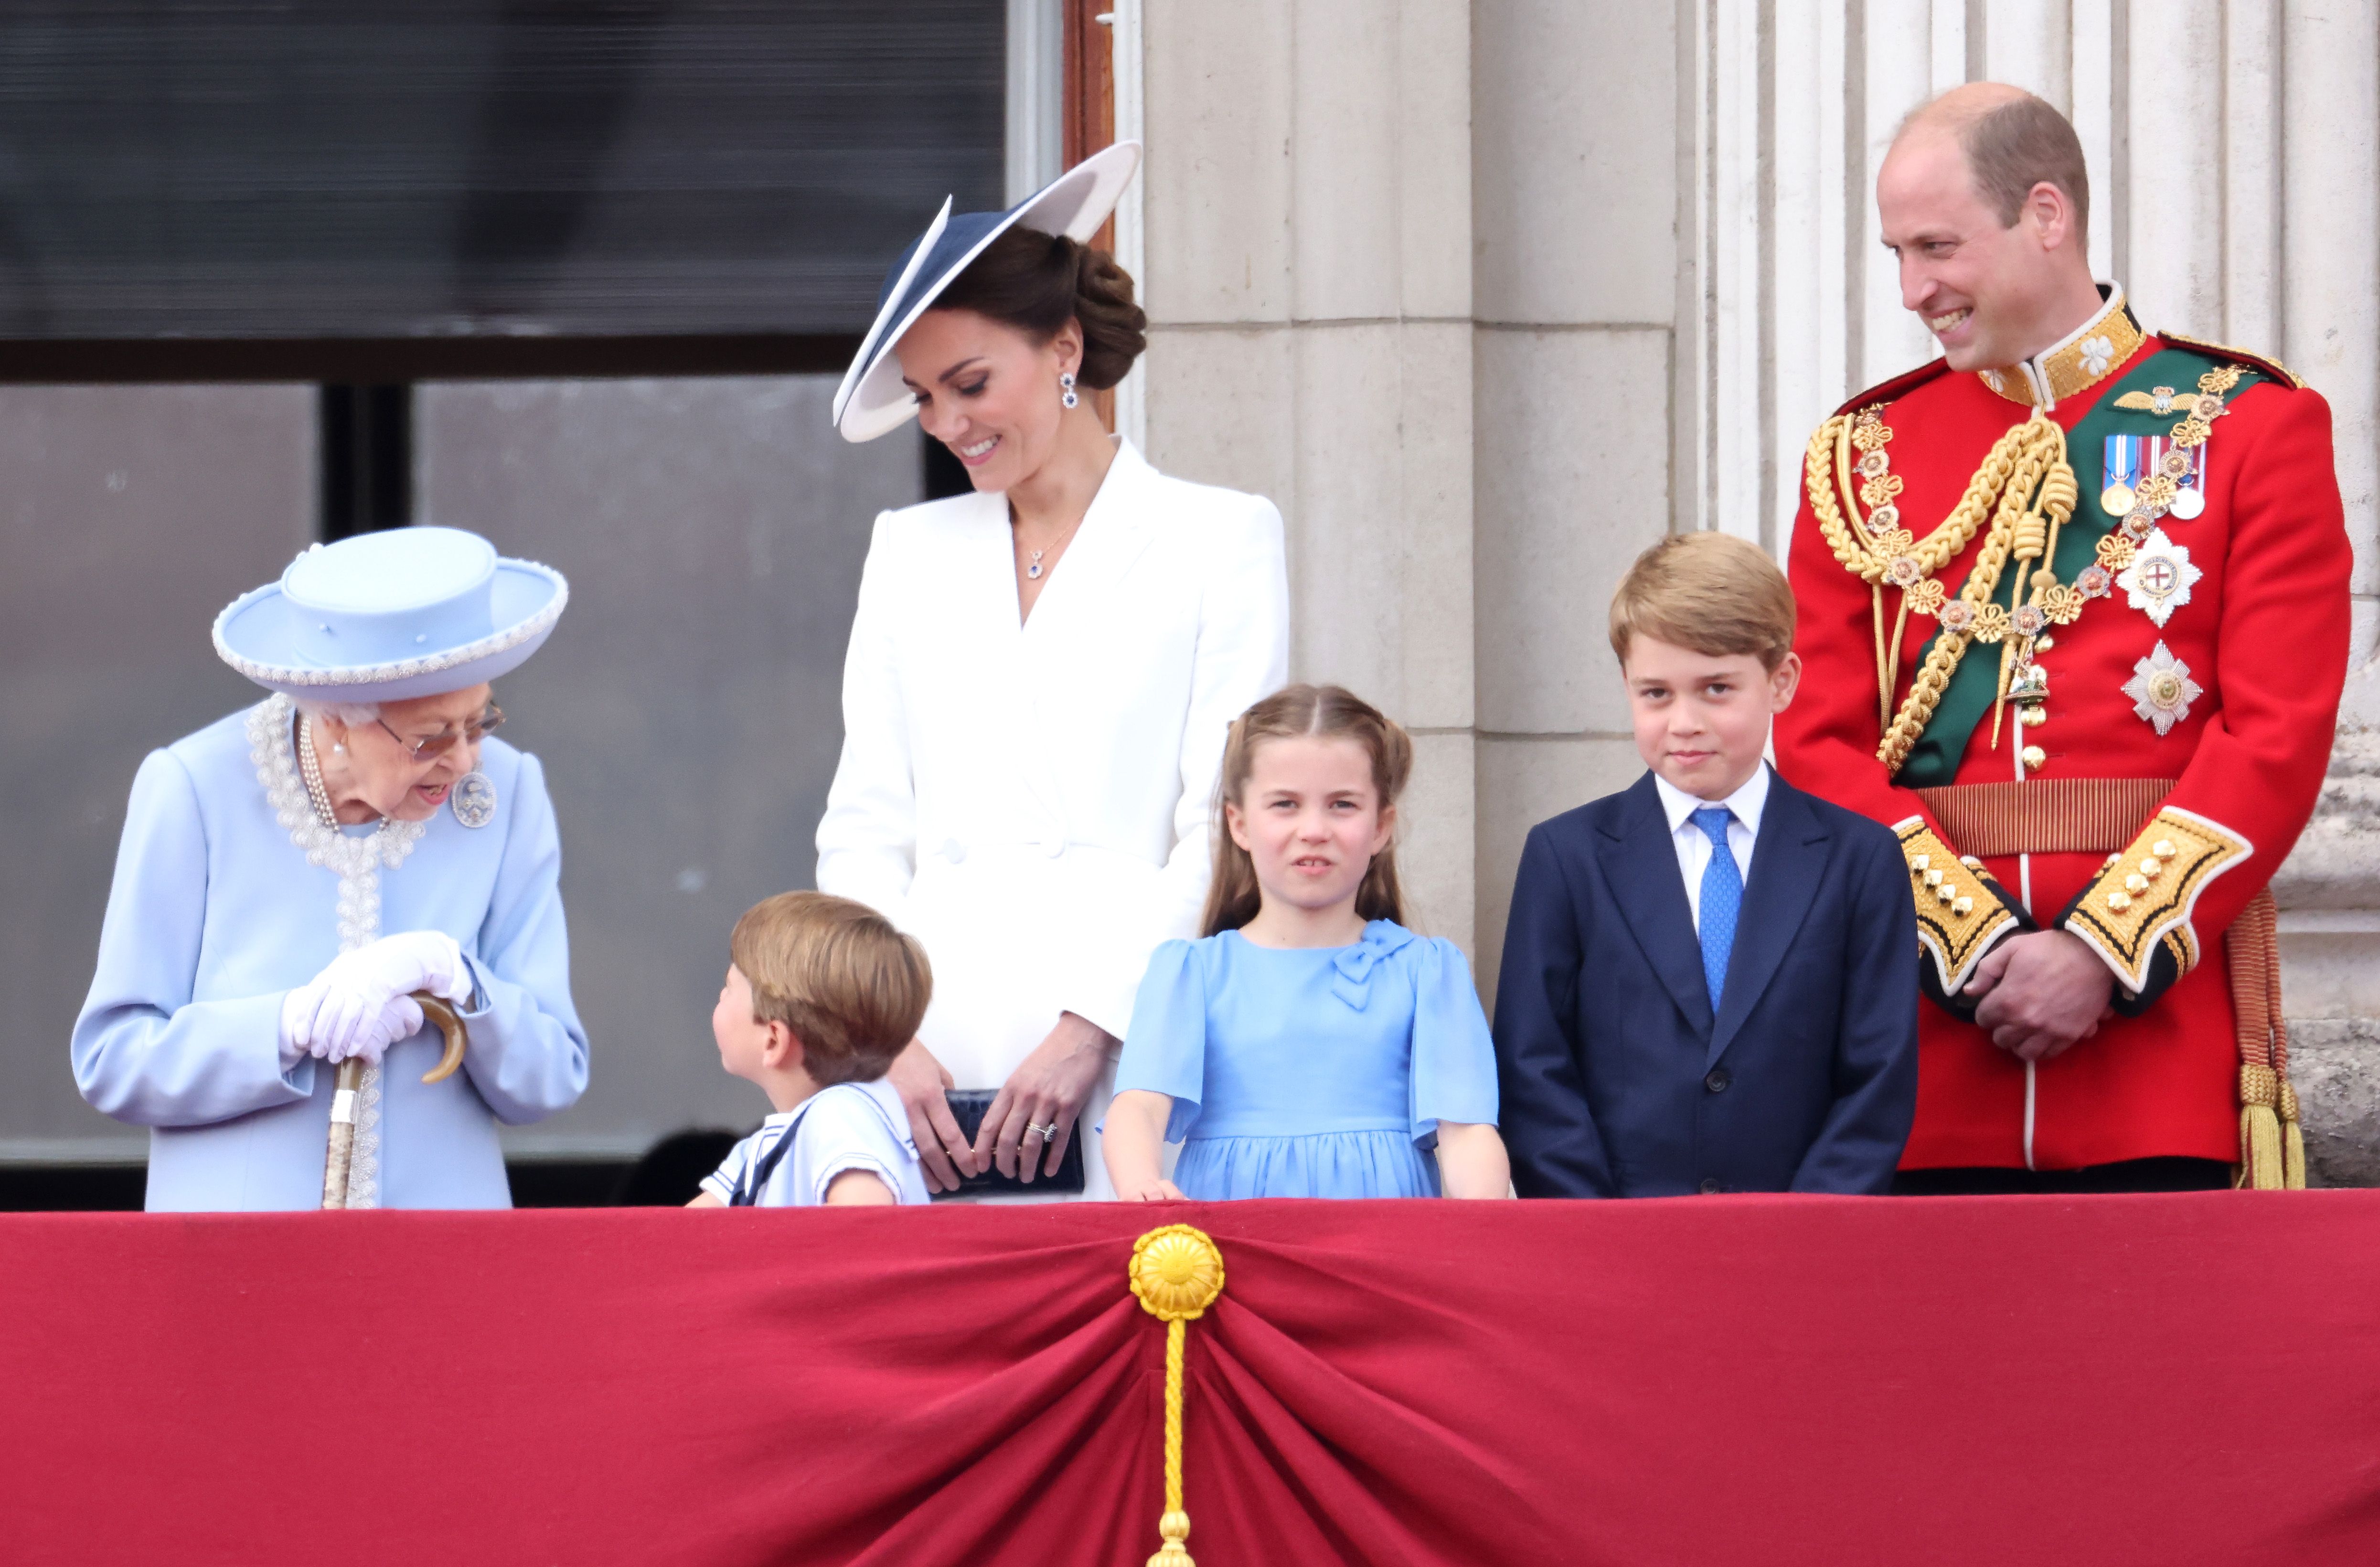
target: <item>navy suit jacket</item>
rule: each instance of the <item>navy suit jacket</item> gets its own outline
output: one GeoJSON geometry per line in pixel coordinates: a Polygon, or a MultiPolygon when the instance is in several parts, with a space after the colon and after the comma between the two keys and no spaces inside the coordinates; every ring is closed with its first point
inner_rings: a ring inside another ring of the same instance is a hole
{"type": "Polygon", "coordinates": [[[1913,1118],[1917,1074],[1918,948],[1908,872],[1892,832],[1771,777],[1717,1016],[1668,820],[1649,771],[1633,786],[1536,825],[1526,841],[1507,929],[1493,1025],[1502,1097],[1499,1122],[1522,1197],[1655,1196],[1736,1190],[1878,1193],[1888,1190],[1913,1118]]]}

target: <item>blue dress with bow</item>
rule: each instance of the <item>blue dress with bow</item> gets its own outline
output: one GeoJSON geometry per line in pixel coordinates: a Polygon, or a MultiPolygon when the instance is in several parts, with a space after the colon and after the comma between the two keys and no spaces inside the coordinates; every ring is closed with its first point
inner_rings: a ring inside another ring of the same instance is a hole
{"type": "Polygon", "coordinates": [[[1354,946],[1319,950],[1258,947],[1234,929],[1197,941],[1171,941],[1158,947],[1139,990],[1119,1069],[1116,1088],[1155,1091],[1174,1100],[1165,1138],[1183,1143],[1172,1180],[1193,1199],[1285,1197],[1379,1197],[1437,1196],[1439,1188],[1434,1149],[1439,1122],[1494,1124],[1498,1111],[1497,1075],[1490,1034],[1462,953],[1448,941],[1420,938],[1392,921],[1376,920],[1354,946]]]}

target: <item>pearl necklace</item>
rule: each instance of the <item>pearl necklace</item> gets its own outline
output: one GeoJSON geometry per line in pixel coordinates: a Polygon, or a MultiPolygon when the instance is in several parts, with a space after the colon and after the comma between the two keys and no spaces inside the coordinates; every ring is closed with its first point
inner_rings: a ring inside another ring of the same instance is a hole
{"type": "Polygon", "coordinates": [[[339,826],[322,770],[313,739],[311,721],[301,714],[298,720],[298,747],[301,776],[317,820],[323,826],[336,831],[339,826]]]}

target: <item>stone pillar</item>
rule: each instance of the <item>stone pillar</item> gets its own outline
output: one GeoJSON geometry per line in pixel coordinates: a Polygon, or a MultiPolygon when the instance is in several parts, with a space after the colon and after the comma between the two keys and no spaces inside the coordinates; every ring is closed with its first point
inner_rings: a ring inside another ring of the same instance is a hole
{"type": "Polygon", "coordinates": [[[2247,188],[2264,206],[2267,225],[2249,237],[2280,262],[2250,306],[2278,312],[2282,357],[2331,400],[2340,481],[2357,552],[2353,652],[2329,783],[2313,823],[2275,883],[2282,909],[2284,996],[2296,1039],[2295,1077],[2307,1104],[2310,1162],[2330,1181],[2380,1184],[2380,665],[2374,661],[2380,469],[2380,291],[2372,259],[2380,248],[2380,164],[2374,164],[2374,130],[2380,125],[2379,6],[2365,0],[2319,6],[2253,7],[2266,25],[2268,79],[2277,82],[2278,114],[2254,115],[2247,130],[2278,140],[2277,164],[2247,188]],[[2273,205],[2281,209],[2277,235],[2269,223],[2273,205]]]}
{"type": "Polygon", "coordinates": [[[1677,526],[1671,407],[1680,291],[1678,168],[1682,153],[1675,15],[1667,6],[1581,6],[1560,0],[1507,0],[1474,10],[1472,74],[1475,364],[1479,975],[1490,990],[1521,844],[1530,824],[1628,784],[1640,770],[1607,629],[1609,597],[1631,559],[1677,526]]]}
{"type": "Polygon", "coordinates": [[[1268,494],[1287,520],[1294,629],[1293,678],[1342,683],[1402,721],[1418,743],[1401,856],[1418,924],[1471,947],[1474,934],[1473,377],[1469,15],[1463,1],[1211,0],[1144,9],[1146,299],[1151,323],[1145,386],[1148,456],[1165,472],[1268,494]]]}

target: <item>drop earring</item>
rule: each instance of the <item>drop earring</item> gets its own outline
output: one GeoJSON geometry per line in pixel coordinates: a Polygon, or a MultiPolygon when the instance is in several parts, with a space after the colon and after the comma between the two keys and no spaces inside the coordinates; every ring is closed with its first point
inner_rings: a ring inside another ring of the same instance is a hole
{"type": "Polygon", "coordinates": [[[1075,377],[1072,371],[1062,372],[1059,379],[1062,389],[1062,405],[1064,408],[1072,409],[1079,406],[1079,397],[1075,390],[1075,377]]]}

